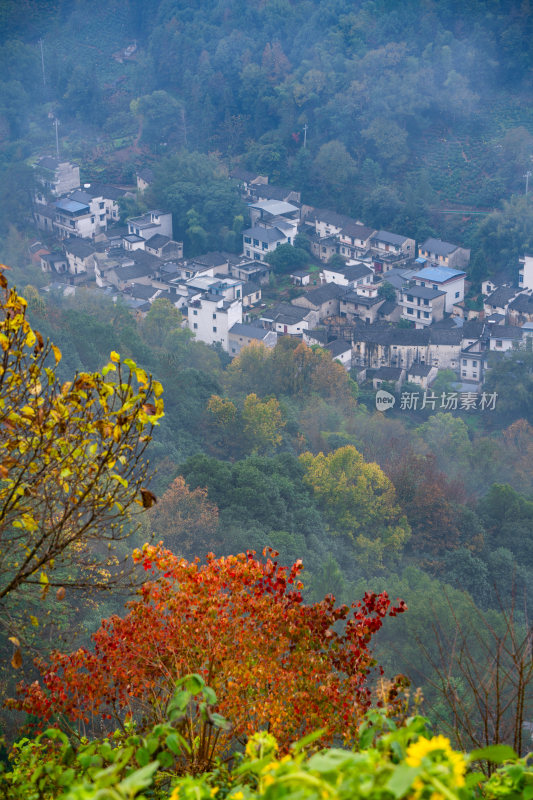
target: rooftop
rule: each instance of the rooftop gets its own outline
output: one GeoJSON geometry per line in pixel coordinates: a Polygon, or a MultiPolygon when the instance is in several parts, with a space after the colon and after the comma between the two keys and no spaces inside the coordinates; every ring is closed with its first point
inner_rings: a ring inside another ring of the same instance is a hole
{"type": "Polygon", "coordinates": [[[431,253],[435,253],[437,255],[446,256],[452,253],[460,247],[458,245],[440,240],[436,238],[428,238],[421,246],[421,250],[431,253]]]}
{"type": "Polygon", "coordinates": [[[427,267],[415,273],[414,278],[417,280],[426,280],[439,283],[444,283],[467,275],[464,271],[451,268],[437,266],[439,267],[427,267]]]}
{"type": "Polygon", "coordinates": [[[268,200],[255,203],[249,204],[250,208],[261,210],[273,216],[282,215],[299,211],[297,207],[287,202],[276,200],[268,200]]]}
{"type": "Polygon", "coordinates": [[[373,236],[373,240],[387,243],[388,244],[399,245],[403,244],[408,237],[382,230],[380,230],[373,236]]]}

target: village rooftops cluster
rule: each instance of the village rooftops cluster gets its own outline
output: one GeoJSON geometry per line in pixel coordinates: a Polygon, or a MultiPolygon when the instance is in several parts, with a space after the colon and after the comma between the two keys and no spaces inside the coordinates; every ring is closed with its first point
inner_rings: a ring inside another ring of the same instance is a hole
{"type": "MultiPolygon", "coordinates": [[[[125,228],[118,227],[119,201],[128,191],[96,182],[79,186],[79,166],[43,157],[36,166],[40,188],[35,197],[34,214],[37,226],[62,245],[55,250],[35,241],[30,250],[31,258],[54,278],[74,286],[91,280],[105,293],[124,301],[139,314],[146,314],[155,299],[165,297],[182,312],[184,323],[200,341],[219,346],[233,356],[253,340],[273,347],[279,336],[292,336],[323,347],[347,369],[354,368],[359,377],[400,385],[406,380],[428,387],[441,369],[452,369],[465,385],[481,385],[487,365],[487,354],[521,348],[533,334],[533,255],[522,258],[516,286],[497,282],[497,276],[483,284],[484,308],[480,313],[465,309],[465,280],[470,253],[466,248],[430,237],[417,248],[414,239],[398,233],[374,229],[335,211],[302,205],[299,191],[270,185],[267,177],[237,169],[230,176],[239,182],[250,213],[250,226],[244,230],[242,256],[216,251],[184,259],[182,243],[173,239],[172,214],[159,208],[128,220],[125,228]],[[310,270],[295,270],[290,279],[302,292],[267,308],[261,295],[273,272],[267,257],[281,245],[293,245],[298,234],[305,233],[311,244],[310,270]]],[[[143,169],[137,174],[137,191],[142,192],[155,180],[151,169],[143,169]]]]}

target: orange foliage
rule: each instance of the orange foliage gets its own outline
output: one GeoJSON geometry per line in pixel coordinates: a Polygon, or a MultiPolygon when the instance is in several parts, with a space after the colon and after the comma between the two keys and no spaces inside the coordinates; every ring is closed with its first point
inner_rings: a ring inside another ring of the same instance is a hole
{"type": "Polygon", "coordinates": [[[54,652],[50,664],[39,664],[43,682],[19,686],[20,699],[10,704],[46,720],[58,713],[81,725],[116,712],[120,717],[131,711],[146,727],[162,717],[176,680],[189,673],[200,673],[218,695],[218,710],[232,723],[232,730],[222,735],[214,755],[229,751],[233,742],[264,728],[274,733],[283,749],[298,737],[322,727],[326,729],[324,741],[334,737],[353,738],[372,697],[369,679],[374,663],[369,648],[372,637],[380,629],[386,616],[395,616],[407,609],[402,600],[393,608],[386,593],[367,593],[361,602],[337,608],[332,595],[313,605],[303,605],[299,575],[303,565],[298,560],[290,569],[279,567],[273,550],[265,560],[258,560],[253,552],[217,559],[211,554],[205,564],[183,560],[163,548],[145,545],[133,558],[147,570],[156,573],[144,585],[124,618],[112,617],[93,635],[94,650],[81,649],[69,655],[54,652]]]}
{"type": "Polygon", "coordinates": [[[207,489],[197,488],[191,491],[182,476],[177,476],[160,500],[148,513],[149,522],[155,534],[163,539],[165,544],[181,556],[202,550],[206,552],[215,548],[216,541],[215,537],[218,524],[218,507],[208,500],[207,489]]]}

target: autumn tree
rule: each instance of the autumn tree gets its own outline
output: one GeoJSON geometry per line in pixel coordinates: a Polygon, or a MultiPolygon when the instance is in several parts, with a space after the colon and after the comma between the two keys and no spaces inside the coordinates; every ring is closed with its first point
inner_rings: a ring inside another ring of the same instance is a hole
{"type": "MultiPolygon", "coordinates": [[[[192,672],[199,674],[217,694],[219,712],[232,723],[231,731],[209,729],[205,734],[203,761],[197,768],[209,769],[214,759],[257,730],[268,729],[285,749],[300,736],[323,727],[325,742],[336,736],[351,741],[373,696],[371,676],[375,664],[370,651],[371,640],[386,618],[407,610],[402,600],[393,607],[386,593],[366,593],[361,602],[336,608],[333,595],[309,606],[302,603],[300,575],[302,564],[299,560],[289,569],[280,567],[272,550],[264,561],[256,558],[253,552],[217,559],[211,554],[205,564],[185,561],[159,546],[146,545],[133,556],[151,576],[128,605],[127,616],[107,619],[93,636],[94,647],[69,654],[54,652],[49,663],[40,663],[41,681],[20,687],[18,700],[10,703],[48,722],[57,715],[85,731],[101,724],[101,720],[133,714],[142,729],[164,719],[166,706],[178,679],[192,672]]],[[[196,740],[198,731],[192,719],[187,735],[190,743],[196,740]]]]}
{"type": "MultiPolygon", "coordinates": [[[[97,566],[108,563],[107,546],[124,537],[131,530],[124,527],[127,512],[137,503],[141,506],[152,505],[154,495],[144,487],[148,466],[145,455],[152,427],[163,414],[162,387],[133,362],[114,353],[102,373],[78,372],[71,381],[61,384],[55,372],[62,353],[31,327],[26,317],[26,301],[7,285],[6,277],[0,272],[1,301],[0,317],[0,600],[4,601],[15,592],[35,584],[45,588],[54,583],[51,571],[79,556],[86,556],[83,584],[99,580],[97,566]]],[[[59,584],[69,583],[62,576],[59,584]]]]}
{"type": "Polygon", "coordinates": [[[365,562],[380,566],[386,558],[398,556],[410,536],[410,528],[398,505],[394,486],[377,464],[366,462],[354,446],[348,445],[326,455],[322,452],[315,456],[308,452],[300,455],[300,461],[306,468],[305,482],[312,487],[321,509],[333,532],[347,536],[354,542],[358,558],[365,562]]]}
{"type": "Polygon", "coordinates": [[[282,440],[282,431],[285,425],[278,400],[274,397],[264,401],[254,393],[250,393],[244,398],[242,409],[238,409],[236,405],[230,400],[214,395],[210,398],[207,406],[208,414],[208,422],[215,434],[217,444],[225,454],[237,455],[245,453],[262,454],[275,450],[282,440]]]}
{"type": "Polygon", "coordinates": [[[199,487],[191,490],[182,476],[177,476],[159,500],[148,512],[144,523],[157,538],[162,538],[165,544],[177,554],[188,556],[201,551],[205,552],[214,549],[216,532],[218,523],[218,510],[215,504],[210,502],[207,497],[207,489],[199,487]]]}

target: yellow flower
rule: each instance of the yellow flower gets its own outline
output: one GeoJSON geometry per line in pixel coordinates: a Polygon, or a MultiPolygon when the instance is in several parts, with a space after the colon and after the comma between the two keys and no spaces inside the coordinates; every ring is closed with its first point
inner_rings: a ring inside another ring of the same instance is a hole
{"type": "Polygon", "coordinates": [[[466,761],[462,753],[457,752],[452,749],[449,739],[440,735],[429,739],[421,738],[416,742],[411,744],[407,750],[406,763],[410,766],[414,767],[421,766],[424,759],[436,764],[444,764],[448,763],[451,769],[451,775],[457,787],[463,786],[465,782],[464,776],[466,771],[466,761]]]}
{"type": "Polygon", "coordinates": [[[219,789],[219,787],[217,786],[211,788],[210,793],[211,797],[213,797],[218,793],[219,789]]]}
{"type": "Polygon", "coordinates": [[[242,791],[239,791],[235,793],[231,795],[230,796],[230,800],[244,800],[244,795],[242,791]]]}

